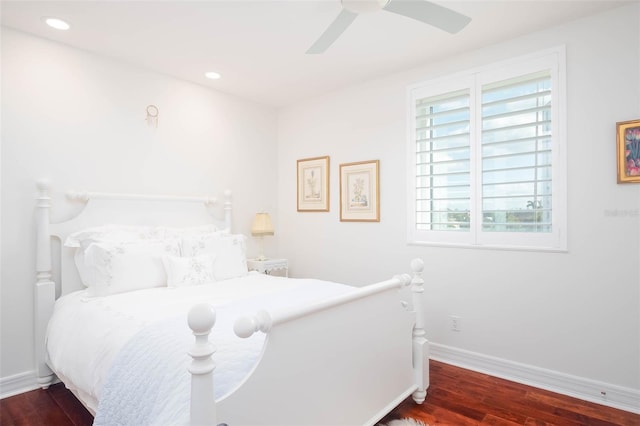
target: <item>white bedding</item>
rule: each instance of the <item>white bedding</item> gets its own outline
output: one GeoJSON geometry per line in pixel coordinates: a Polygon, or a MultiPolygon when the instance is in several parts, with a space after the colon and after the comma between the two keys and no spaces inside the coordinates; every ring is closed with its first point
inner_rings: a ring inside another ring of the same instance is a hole
{"type": "Polygon", "coordinates": [[[247,276],[204,285],[175,288],[153,288],[101,297],[89,298],[84,290],[61,297],[56,303],[53,316],[49,324],[47,342],[49,365],[70,389],[76,393],[92,411],[99,411],[95,423],[113,424],[109,417],[114,409],[102,406],[103,392],[108,392],[111,405],[129,402],[135,416],[146,410],[147,419],[170,418],[188,418],[188,392],[177,392],[177,396],[168,397],[152,377],[149,383],[142,383],[146,379],[127,374],[126,369],[133,365],[142,365],[166,378],[175,375],[176,383],[166,382],[161,385],[166,389],[188,386],[189,376],[186,367],[190,359],[186,353],[194,340],[186,321],[188,311],[195,303],[208,302],[216,308],[217,318],[211,340],[217,348],[214,358],[217,365],[215,373],[217,399],[233,389],[244,377],[258,358],[264,337],[261,332],[246,340],[235,337],[231,331],[234,320],[244,314],[252,314],[261,309],[274,310],[308,303],[352,290],[350,286],[308,279],[287,279],[252,273],[247,276]],[[162,399],[151,396],[136,386],[149,386],[155,389],[162,399]],[[132,392],[129,396],[117,390],[124,386],[132,392]],[[168,365],[173,357],[179,365],[168,365]],[[156,341],[156,347],[151,348],[151,339],[156,341]],[[136,403],[131,402],[132,397],[140,397],[136,403]],[[120,383],[130,379],[133,383],[120,383]],[[109,373],[113,365],[118,367],[109,373]],[[156,356],[156,361],[149,360],[156,356]]]}

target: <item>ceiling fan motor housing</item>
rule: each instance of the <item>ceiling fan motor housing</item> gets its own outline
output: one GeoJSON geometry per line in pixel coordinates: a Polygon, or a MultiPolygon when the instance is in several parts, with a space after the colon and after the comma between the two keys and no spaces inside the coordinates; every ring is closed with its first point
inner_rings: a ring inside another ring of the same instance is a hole
{"type": "Polygon", "coordinates": [[[343,8],[351,12],[359,14],[364,13],[374,12],[382,9],[388,4],[390,0],[341,0],[343,8]]]}

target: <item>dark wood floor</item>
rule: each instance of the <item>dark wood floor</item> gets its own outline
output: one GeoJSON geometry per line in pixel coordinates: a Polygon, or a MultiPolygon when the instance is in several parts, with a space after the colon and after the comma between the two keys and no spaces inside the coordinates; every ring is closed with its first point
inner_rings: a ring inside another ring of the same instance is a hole
{"type": "Polygon", "coordinates": [[[501,426],[524,425],[528,426],[557,425],[600,425],[640,426],[640,415],[615,409],[505,380],[442,363],[430,361],[430,385],[427,398],[421,406],[416,405],[411,399],[406,400],[383,420],[408,417],[420,420],[430,425],[453,425],[457,426],[478,425],[497,425],[501,426]]]}
{"type": "MultiPolygon", "coordinates": [[[[411,417],[433,426],[438,425],[465,426],[470,425],[525,425],[529,426],[552,425],[605,425],[640,426],[640,415],[614,409],[504,380],[437,362],[431,361],[431,385],[425,403],[418,406],[410,399],[406,400],[385,418],[383,422],[398,418],[411,417]]],[[[92,417],[63,385],[57,384],[46,391],[38,390],[0,400],[0,425],[5,426],[21,425],[38,426],[54,425],[59,426],[83,426],[92,424],[92,417]]]]}
{"type": "Polygon", "coordinates": [[[7,426],[22,425],[29,426],[88,426],[93,424],[93,417],[75,397],[71,392],[66,389],[62,383],[51,386],[48,390],[35,390],[0,400],[0,426],[7,426]]]}

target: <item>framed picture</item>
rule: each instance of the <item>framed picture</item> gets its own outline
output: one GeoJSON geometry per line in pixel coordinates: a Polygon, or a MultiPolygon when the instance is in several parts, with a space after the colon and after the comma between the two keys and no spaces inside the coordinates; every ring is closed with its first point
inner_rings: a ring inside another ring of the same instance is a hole
{"type": "Polygon", "coordinates": [[[380,222],[379,194],[379,160],[340,164],[340,221],[361,221],[380,222]]]}
{"type": "Polygon", "coordinates": [[[631,120],[633,121],[617,122],[617,165],[618,183],[640,182],[640,120],[631,120]]]}
{"type": "Polygon", "coordinates": [[[329,211],[330,204],[329,197],[329,155],[323,157],[319,157],[303,159],[297,161],[297,210],[300,212],[318,212],[329,211]]]}

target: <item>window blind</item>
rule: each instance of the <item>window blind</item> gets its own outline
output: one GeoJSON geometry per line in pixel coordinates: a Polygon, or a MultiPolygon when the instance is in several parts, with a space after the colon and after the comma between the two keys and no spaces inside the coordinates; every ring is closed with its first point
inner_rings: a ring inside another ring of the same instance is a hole
{"type": "Polygon", "coordinates": [[[541,72],[482,86],[482,149],[482,230],[492,232],[500,231],[515,232],[551,232],[552,191],[551,90],[551,75],[547,72],[541,72]]]}
{"type": "Polygon", "coordinates": [[[416,227],[421,230],[444,231],[468,231],[470,222],[470,207],[471,203],[470,186],[471,161],[470,156],[470,91],[466,89],[439,96],[417,100],[415,106],[416,140],[416,227]]]}

